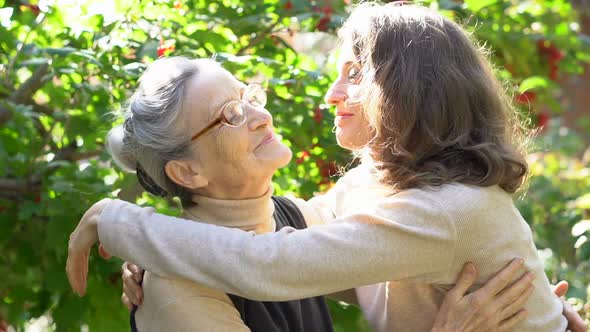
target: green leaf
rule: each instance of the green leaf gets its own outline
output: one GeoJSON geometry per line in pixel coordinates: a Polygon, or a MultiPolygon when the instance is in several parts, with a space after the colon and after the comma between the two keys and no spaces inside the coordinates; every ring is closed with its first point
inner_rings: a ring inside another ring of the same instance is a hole
{"type": "Polygon", "coordinates": [[[520,92],[524,92],[530,90],[547,88],[550,84],[550,83],[549,79],[544,77],[538,76],[533,76],[523,80],[519,86],[518,91],[520,92]]]}
{"type": "Polygon", "coordinates": [[[583,209],[590,209],[590,193],[586,194],[585,194],[577,198],[574,203],[576,208],[583,209]]]}
{"type": "Polygon", "coordinates": [[[467,5],[467,8],[474,12],[476,12],[480,10],[485,7],[489,6],[498,2],[498,0],[465,0],[465,4],[467,5]]]}

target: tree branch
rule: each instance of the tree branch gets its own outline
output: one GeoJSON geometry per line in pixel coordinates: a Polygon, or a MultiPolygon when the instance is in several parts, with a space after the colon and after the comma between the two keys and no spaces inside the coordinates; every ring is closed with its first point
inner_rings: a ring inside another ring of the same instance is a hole
{"type": "Polygon", "coordinates": [[[18,193],[29,193],[37,191],[41,188],[41,180],[35,177],[30,177],[32,178],[26,180],[18,179],[12,179],[0,178],[0,188],[2,191],[2,196],[8,197],[15,196],[6,191],[10,191],[18,193]]]}
{"type": "Polygon", "coordinates": [[[238,50],[236,54],[238,56],[244,55],[245,52],[249,49],[255,46],[263,41],[273,30],[279,23],[282,19],[280,18],[272,24],[266,29],[264,30],[260,33],[254,38],[250,39],[250,42],[245,46],[238,50]]]}
{"type": "Polygon", "coordinates": [[[46,62],[37,67],[29,79],[20,85],[18,89],[11,95],[10,100],[16,103],[24,103],[28,99],[48,81],[48,79],[44,77],[47,75],[49,68],[49,64],[50,63],[46,62]]]}
{"type": "MultiPolygon", "coordinates": [[[[18,89],[14,91],[8,100],[14,103],[21,104],[25,103],[31,98],[34,93],[38,90],[48,81],[47,74],[49,70],[49,63],[47,62],[37,67],[31,76],[25,82],[20,85],[18,89]]],[[[12,116],[12,112],[8,109],[0,105],[0,125],[2,125],[9,120],[12,116]]]]}

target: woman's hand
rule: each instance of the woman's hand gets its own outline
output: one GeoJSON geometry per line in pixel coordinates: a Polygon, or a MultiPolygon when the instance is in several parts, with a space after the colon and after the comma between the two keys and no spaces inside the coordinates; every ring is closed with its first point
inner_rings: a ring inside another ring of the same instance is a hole
{"type": "MultiPolygon", "coordinates": [[[[92,206],[84,215],[76,228],[70,236],[68,247],[68,256],[66,264],[66,271],[72,290],[81,296],[85,295],[87,281],[88,267],[88,260],[91,248],[98,240],[98,231],[97,226],[99,217],[105,207],[109,203],[110,199],[103,199],[92,206]]],[[[104,258],[110,257],[102,247],[98,250],[104,258]]]]}
{"type": "Polygon", "coordinates": [[[121,299],[123,303],[130,310],[132,310],[134,305],[141,305],[143,298],[143,293],[141,283],[143,276],[144,270],[141,268],[133,264],[128,262],[124,262],[122,266],[123,292],[121,299]]]}
{"type": "Polygon", "coordinates": [[[474,265],[470,263],[465,264],[454,288],[448,292],[438,313],[432,330],[437,332],[448,331],[507,331],[526,318],[527,312],[523,308],[533,290],[532,282],[535,275],[531,272],[526,273],[518,280],[509,286],[510,282],[518,272],[522,272],[523,266],[523,259],[515,259],[482,287],[473,293],[466,294],[467,290],[477,278],[477,272],[474,265]]]}
{"type": "Polygon", "coordinates": [[[563,298],[566,294],[569,288],[569,285],[567,281],[561,281],[554,287],[554,293],[560,298],[563,303],[564,308],[563,313],[568,322],[568,329],[572,332],[584,332],[588,331],[588,326],[582,318],[574,308],[563,298]]]}

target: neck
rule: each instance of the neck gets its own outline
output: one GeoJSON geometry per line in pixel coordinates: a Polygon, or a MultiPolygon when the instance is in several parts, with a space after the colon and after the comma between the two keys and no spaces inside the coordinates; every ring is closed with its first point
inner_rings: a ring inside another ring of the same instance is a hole
{"type": "Polygon", "coordinates": [[[234,198],[230,199],[209,197],[197,194],[193,195],[192,199],[195,205],[185,208],[184,213],[187,218],[226,227],[238,228],[248,231],[253,231],[257,233],[262,233],[274,231],[275,226],[273,217],[274,209],[274,204],[271,198],[273,191],[272,186],[269,182],[264,191],[258,196],[252,197],[253,193],[247,198],[234,198]]]}
{"type": "Polygon", "coordinates": [[[210,183],[205,187],[196,191],[195,194],[211,198],[225,200],[243,200],[257,198],[263,196],[268,190],[272,182],[272,174],[262,179],[255,179],[257,180],[249,179],[241,183],[236,183],[217,185],[214,183],[210,183]]]}

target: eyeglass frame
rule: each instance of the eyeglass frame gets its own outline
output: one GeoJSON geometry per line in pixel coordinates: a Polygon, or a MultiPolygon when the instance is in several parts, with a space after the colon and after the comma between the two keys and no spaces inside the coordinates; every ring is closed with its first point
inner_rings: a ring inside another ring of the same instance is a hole
{"type": "MultiPolygon", "coordinates": [[[[250,105],[252,105],[245,99],[247,90],[253,87],[257,87],[266,95],[266,93],[261,85],[257,83],[248,84],[244,90],[243,96],[239,99],[233,99],[223,104],[223,105],[220,109],[221,111],[218,117],[209,124],[204,128],[195,134],[191,138],[191,142],[195,141],[198,138],[206,133],[217,125],[222,124],[232,127],[238,127],[244,124],[243,123],[237,126],[231,125],[225,116],[223,110],[231,103],[237,101],[242,103],[242,108],[244,103],[250,105]]],[[[266,100],[263,105],[257,107],[264,107],[266,104],[266,100]]],[[[243,122],[247,121],[247,115],[244,113],[246,120],[243,122]]]]}

